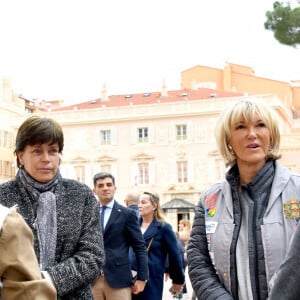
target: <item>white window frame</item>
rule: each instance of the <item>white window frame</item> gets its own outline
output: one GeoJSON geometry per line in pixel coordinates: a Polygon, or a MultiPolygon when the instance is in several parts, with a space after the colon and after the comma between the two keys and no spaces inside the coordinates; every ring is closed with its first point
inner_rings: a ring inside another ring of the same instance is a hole
{"type": "Polygon", "coordinates": [[[141,143],[148,142],[149,140],[149,128],[147,127],[139,127],[138,129],[137,127],[138,142],[141,143]]]}
{"type": "Polygon", "coordinates": [[[85,182],[85,166],[83,165],[76,165],[75,167],[74,165],[74,170],[76,178],[76,180],[80,181],[81,182],[85,182]]]}
{"type": "Polygon", "coordinates": [[[188,181],[188,161],[184,160],[185,161],[177,161],[177,182],[180,183],[187,183],[188,181]]]}
{"type": "Polygon", "coordinates": [[[187,125],[185,124],[177,124],[176,127],[176,140],[186,140],[187,138],[187,125]]]}
{"type": "Polygon", "coordinates": [[[148,162],[140,162],[137,164],[138,168],[138,184],[145,185],[150,183],[150,166],[148,162]]]}
{"type": "Polygon", "coordinates": [[[106,129],[108,130],[101,130],[100,133],[101,145],[111,145],[112,143],[112,133],[110,129],[106,129]]]}

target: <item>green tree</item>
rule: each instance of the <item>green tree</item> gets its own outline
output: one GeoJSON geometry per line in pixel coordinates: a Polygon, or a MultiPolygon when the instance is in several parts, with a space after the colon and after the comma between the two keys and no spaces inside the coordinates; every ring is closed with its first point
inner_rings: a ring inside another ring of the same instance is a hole
{"type": "MultiPolygon", "coordinates": [[[[273,11],[267,11],[266,14],[267,20],[264,24],[265,29],[270,30],[274,32],[274,36],[276,40],[283,44],[295,47],[300,44],[300,7],[291,8],[290,3],[284,3],[276,1],[273,5],[273,11]]],[[[300,4],[300,0],[296,1],[300,4]]]]}

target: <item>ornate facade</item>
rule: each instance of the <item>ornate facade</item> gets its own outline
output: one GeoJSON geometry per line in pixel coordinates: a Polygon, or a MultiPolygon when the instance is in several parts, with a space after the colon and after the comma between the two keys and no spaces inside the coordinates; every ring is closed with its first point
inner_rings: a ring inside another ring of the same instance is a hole
{"type": "MultiPolygon", "coordinates": [[[[234,102],[246,97],[253,97],[268,104],[276,110],[282,137],[281,147],[282,153],[281,163],[300,174],[300,133],[299,119],[295,119],[292,108],[293,101],[286,98],[281,99],[278,95],[270,93],[248,96],[238,91],[228,91],[204,88],[187,88],[177,91],[167,91],[164,85],[161,92],[131,95],[107,96],[87,102],[51,110],[38,112],[39,114],[56,119],[62,126],[65,134],[65,146],[62,159],[61,171],[64,176],[80,180],[92,187],[92,179],[94,174],[100,171],[110,171],[116,178],[117,191],[116,198],[122,203],[126,193],[131,189],[137,189],[141,191],[155,191],[159,193],[162,204],[169,202],[173,199],[182,199],[192,204],[196,204],[202,191],[207,187],[224,177],[225,166],[217,151],[214,136],[214,129],[216,120],[221,110],[229,103],[234,102]]],[[[14,176],[15,171],[12,141],[20,124],[29,115],[22,112],[21,106],[14,111],[4,110],[4,103],[1,109],[1,113],[9,122],[1,127],[11,134],[11,147],[1,148],[1,158],[6,159],[12,166],[11,176],[1,176],[2,181],[14,176]]],[[[169,217],[175,229],[180,218],[193,218],[193,210],[177,208],[169,211],[169,217]]],[[[18,106],[15,97],[8,98],[18,106]]]]}

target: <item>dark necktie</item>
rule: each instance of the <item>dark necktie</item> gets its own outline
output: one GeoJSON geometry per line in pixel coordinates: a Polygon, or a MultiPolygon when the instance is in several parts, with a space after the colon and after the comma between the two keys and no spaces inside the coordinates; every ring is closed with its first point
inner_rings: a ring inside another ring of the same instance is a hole
{"type": "Polygon", "coordinates": [[[102,206],[100,219],[101,223],[101,229],[103,233],[104,231],[104,222],[105,208],[106,210],[107,206],[102,206]]]}

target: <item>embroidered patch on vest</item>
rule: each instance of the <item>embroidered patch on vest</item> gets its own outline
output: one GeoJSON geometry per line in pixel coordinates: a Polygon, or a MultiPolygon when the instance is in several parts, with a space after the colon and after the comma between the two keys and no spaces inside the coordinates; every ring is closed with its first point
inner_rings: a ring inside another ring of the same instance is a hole
{"type": "Polygon", "coordinates": [[[210,217],[213,217],[215,215],[216,211],[215,206],[217,202],[217,194],[208,194],[205,199],[206,211],[206,215],[210,217]]]}
{"type": "Polygon", "coordinates": [[[284,203],[283,206],[284,212],[287,218],[290,219],[300,219],[300,201],[296,200],[295,198],[291,198],[288,202],[284,203]]]}

